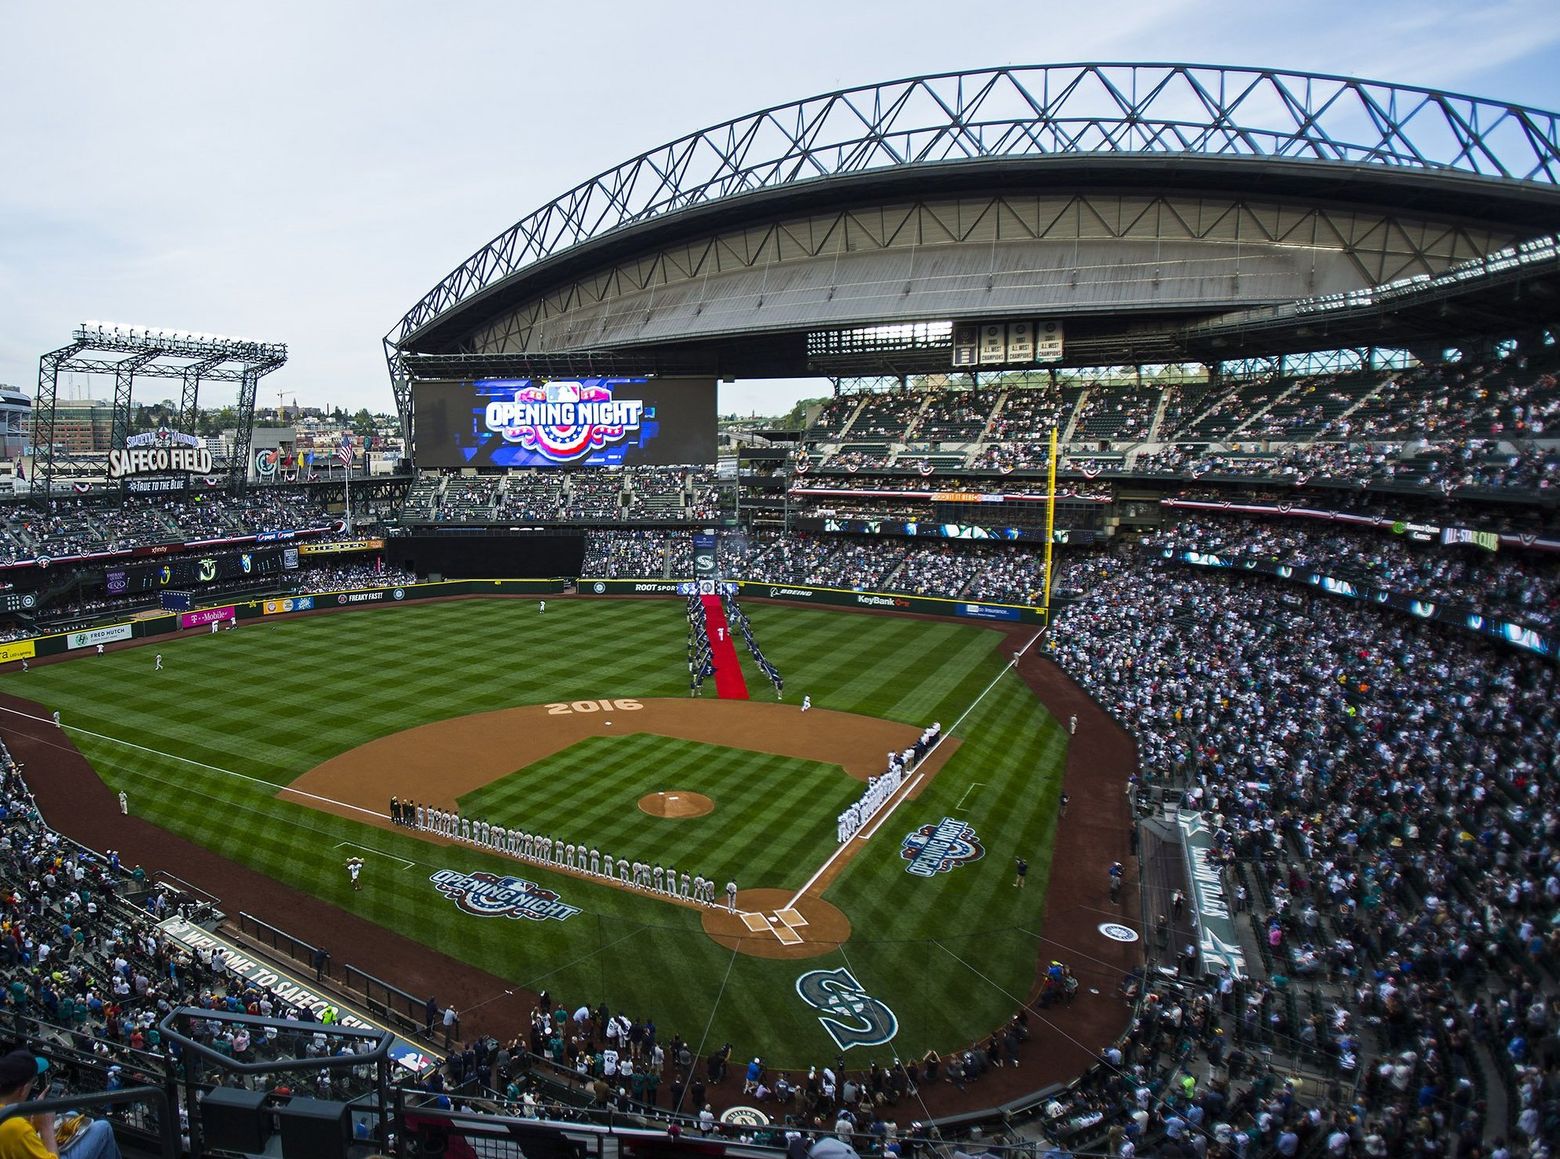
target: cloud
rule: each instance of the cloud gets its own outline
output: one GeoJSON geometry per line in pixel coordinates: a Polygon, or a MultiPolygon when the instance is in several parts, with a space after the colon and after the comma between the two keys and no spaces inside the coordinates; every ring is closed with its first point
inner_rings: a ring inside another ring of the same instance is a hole
{"type": "Polygon", "coordinates": [[[407,0],[274,1],[262,6],[94,2],[70,5],[10,5],[0,52],[0,150],[10,173],[0,195],[0,381],[31,385],[40,353],[60,346],[83,316],[285,340],[292,362],[266,384],[315,402],[390,406],[379,338],[424,291],[496,233],[579,182],[667,139],[773,103],[899,76],[1000,64],[1095,59],[1210,59],[1363,75],[1491,93],[1553,108],[1560,83],[1549,64],[1560,29],[1547,3],[1507,0],[1484,6],[1408,2],[1253,5],[1210,0],[1029,6],[992,2],[798,0],[784,9],[699,1],[668,8],[590,0],[555,6],[476,0],[434,8],[407,0]]]}

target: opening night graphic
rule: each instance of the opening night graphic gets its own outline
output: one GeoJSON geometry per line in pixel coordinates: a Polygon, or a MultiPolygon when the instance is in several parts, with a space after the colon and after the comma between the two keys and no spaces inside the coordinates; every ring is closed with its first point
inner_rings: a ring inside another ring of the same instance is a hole
{"type": "Polygon", "coordinates": [[[580,912],[579,908],[562,902],[557,893],[526,880],[511,876],[502,877],[488,872],[465,873],[450,869],[443,869],[434,873],[429,879],[440,893],[454,901],[461,910],[474,916],[494,916],[538,921],[547,920],[566,920],[580,912]]]}
{"type": "Polygon", "coordinates": [[[633,465],[683,465],[715,462],[715,382],[711,379],[655,379],[620,377],[590,377],[564,380],[486,379],[470,383],[419,383],[414,387],[415,461],[422,467],[576,468],[633,465]]]}
{"type": "Polygon", "coordinates": [[[940,873],[947,873],[957,867],[983,858],[985,851],[973,827],[963,820],[946,817],[938,823],[925,825],[903,838],[900,856],[907,862],[906,872],[916,876],[931,877],[940,873]]]}

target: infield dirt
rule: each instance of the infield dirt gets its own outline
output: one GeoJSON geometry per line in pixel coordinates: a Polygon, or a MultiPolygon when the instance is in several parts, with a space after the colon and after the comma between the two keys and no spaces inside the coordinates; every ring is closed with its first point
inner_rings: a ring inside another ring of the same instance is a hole
{"type": "MultiPolygon", "coordinates": [[[[797,706],[781,703],[655,698],[636,701],[642,708],[607,712],[557,712],[552,705],[524,706],[439,721],[386,736],[322,762],[278,794],[303,797],[308,806],[389,828],[388,803],[392,796],[447,810],[458,809],[458,798],[592,736],[646,733],[836,765],[861,782],[884,771],[888,751],[910,748],[921,735],[918,727],[866,716],[815,708],[803,715],[797,706]]],[[[929,778],[957,751],[958,739],[950,736],[918,766],[929,778]]]]}

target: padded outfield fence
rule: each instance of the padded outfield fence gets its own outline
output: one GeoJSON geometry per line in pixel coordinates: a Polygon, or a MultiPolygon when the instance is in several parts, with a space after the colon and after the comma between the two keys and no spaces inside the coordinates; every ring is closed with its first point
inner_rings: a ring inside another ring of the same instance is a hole
{"type": "MultiPolygon", "coordinates": [[[[468,579],[253,599],[200,608],[197,612],[173,613],[37,638],[0,643],[0,664],[77,652],[88,655],[101,645],[154,638],[182,631],[208,630],[211,623],[246,622],[276,616],[455,597],[560,595],[573,589],[584,596],[678,596],[677,579],[579,579],[577,584],[561,579],[468,579]]],[[[747,597],[825,606],[897,612],[997,622],[1045,624],[1043,610],[1028,606],[764,582],[738,579],[738,591],[747,597]]]]}

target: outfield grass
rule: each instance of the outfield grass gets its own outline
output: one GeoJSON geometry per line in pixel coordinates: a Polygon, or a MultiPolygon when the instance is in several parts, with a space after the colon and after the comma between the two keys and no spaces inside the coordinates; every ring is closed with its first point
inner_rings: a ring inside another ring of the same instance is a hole
{"type": "MultiPolygon", "coordinates": [[[[589,601],[551,601],[544,616],[531,600],[450,602],[318,615],[78,659],[5,676],[7,690],[59,709],[73,738],[111,788],[128,791],[132,811],[248,866],[528,987],[546,987],[566,1001],[603,1002],[655,1018],[663,1033],[734,1044],[783,1066],[833,1058],[837,1049],[793,988],[800,973],[843,965],[900,1017],[900,1037],[876,1056],[961,1045],[1005,1019],[1031,984],[1066,734],[997,656],[1000,633],[977,626],[755,604],[747,609],[764,652],[784,674],[791,699],[809,693],[817,706],[948,728],[990,686],[956,732],[964,743],[920,798],[903,806],[826,892],[853,922],[853,939],[831,956],[783,963],[732,954],[703,936],[697,913],[543,869],[365,826],[274,797],[274,791],[328,757],[411,726],[479,711],[560,700],[685,695],[684,622],[680,601],[589,601]],[[439,868],[519,873],[556,891],[583,912],[566,921],[520,922],[466,916],[426,881],[439,868]],[[904,873],[900,838],[947,815],[969,821],[986,847],[985,859],[928,879],[904,873]],[[353,893],[341,868],[344,841],[370,849],[364,891],[353,893]],[[1031,861],[1029,889],[1009,888],[1016,854],[1031,861]],[[166,670],[151,670],[160,647],[166,670]]],[[[586,842],[752,886],[799,886],[834,849],[834,817],[859,788],[833,767],[657,737],[621,737],[583,742],[464,798],[463,808],[490,819],[536,813],[521,784],[546,784],[549,807],[576,818],[586,842]],[[637,816],[623,803],[672,784],[708,794],[722,805],[712,817],[671,822],[637,816]]]]}

